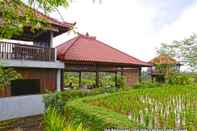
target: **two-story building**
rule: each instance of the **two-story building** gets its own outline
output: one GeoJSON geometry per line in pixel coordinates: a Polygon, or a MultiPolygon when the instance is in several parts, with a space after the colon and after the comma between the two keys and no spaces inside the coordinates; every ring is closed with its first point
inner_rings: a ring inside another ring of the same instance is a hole
{"type": "MultiPolygon", "coordinates": [[[[60,91],[61,85],[61,73],[64,68],[64,64],[57,60],[56,55],[56,50],[53,46],[53,38],[58,35],[59,35],[68,31],[72,28],[74,24],[63,22],[58,21],[55,19],[47,16],[40,12],[35,10],[34,15],[36,19],[44,21],[44,23],[40,29],[39,28],[33,31],[31,29],[31,25],[24,27],[24,32],[16,36],[11,37],[14,41],[5,40],[0,42],[0,56],[1,64],[8,68],[12,68],[22,75],[23,79],[12,81],[10,86],[0,91],[0,97],[5,96],[14,96],[30,94],[38,94],[46,92],[47,90],[52,91],[56,90],[56,89],[60,91]]],[[[24,4],[24,8],[20,8],[22,9],[27,8],[24,4]]]]}

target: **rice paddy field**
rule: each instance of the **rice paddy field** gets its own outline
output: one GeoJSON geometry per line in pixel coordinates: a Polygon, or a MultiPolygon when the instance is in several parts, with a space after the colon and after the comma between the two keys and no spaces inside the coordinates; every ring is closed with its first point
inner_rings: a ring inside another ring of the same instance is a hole
{"type": "Polygon", "coordinates": [[[170,86],[159,88],[137,89],[130,90],[128,91],[124,91],[106,96],[97,100],[87,101],[87,103],[93,106],[97,106],[102,107],[110,111],[117,112],[128,117],[128,119],[137,123],[143,127],[148,128],[186,128],[191,131],[197,131],[197,87],[191,85],[189,86],[170,86]]]}

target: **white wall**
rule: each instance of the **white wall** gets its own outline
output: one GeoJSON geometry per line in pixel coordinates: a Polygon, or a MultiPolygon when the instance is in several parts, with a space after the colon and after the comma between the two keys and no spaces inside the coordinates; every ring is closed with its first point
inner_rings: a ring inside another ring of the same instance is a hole
{"type": "Polygon", "coordinates": [[[0,121],[3,120],[7,120],[9,119],[23,117],[37,115],[43,113],[44,109],[44,103],[42,101],[42,95],[29,95],[27,96],[20,96],[12,97],[0,98],[0,121]]]}

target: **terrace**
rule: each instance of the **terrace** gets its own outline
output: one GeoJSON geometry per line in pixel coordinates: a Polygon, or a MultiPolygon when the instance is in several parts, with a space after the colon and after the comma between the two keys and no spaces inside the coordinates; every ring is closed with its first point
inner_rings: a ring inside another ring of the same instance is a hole
{"type": "Polygon", "coordinates": [[[55,61],[55,50],[54,48],[44,47],[33,45],[29,45],[14,43],[4,42],[0,42],[0,59],[7,60],[27,60],[44,61],[55,61]]]}

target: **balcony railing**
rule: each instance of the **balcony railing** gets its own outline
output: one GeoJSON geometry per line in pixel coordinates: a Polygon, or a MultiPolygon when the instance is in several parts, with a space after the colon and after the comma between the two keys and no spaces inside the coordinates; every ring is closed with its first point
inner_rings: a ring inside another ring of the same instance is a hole
{"type": "Polygon", "coordinates": [[[4,42],[0,42],[0,59],[15,60],[29,60],[46,61],[55,61],[55,49],[53,48],[47,48],[36,46],[31,45],[27,45],[12,43],[4,42]]]}

